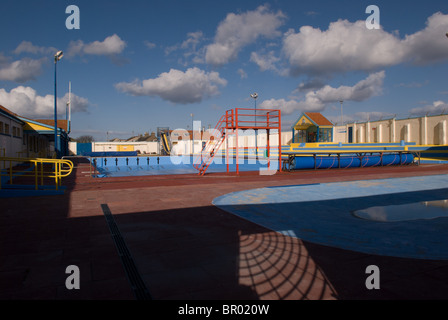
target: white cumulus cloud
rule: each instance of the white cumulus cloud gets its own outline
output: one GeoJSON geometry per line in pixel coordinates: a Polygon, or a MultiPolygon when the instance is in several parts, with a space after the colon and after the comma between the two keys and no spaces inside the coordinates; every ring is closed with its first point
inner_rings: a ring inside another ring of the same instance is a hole
{"type": "Polygon", "coordinates": [[[28,41],[22,41],[13,52],[15,54],[27,53],[48,55],[53,54],[53,55],[58,51],[56,48],[52,47],[45,47],[33,45],[32,42],[28,41]]]}
{"type": "Polygon", "coordinates": [[[81,40],[75,41],[71,41],[68,48],[67,53],[68,56],[83,55],[83,54],[96,55],[100,55],[111,56],[120,54],[126,46],[126,42],[121,39],[118,35],[114,34],[114,35],[107,37],[102,41],[96,41],[89,43],[85,43],[81,40]]]}
{"type": "Polygon", "coordinates": [[[269,51],[268,53],[263,55],[256,52],[252,52],[251,55],[250,61],[255,63],[256,64],[257,64],[261,71],[272,70],[270,71],[280,72],[280,70],[277,66],[277,64],[280,60],[280,58],[276,56],[275,55],[274,51],[269,51]]]}
{"type": "Polygon", "coordinates": [[[324,31],[308,26],[301,27],[299,32],[290,31],[284,36],[283,51],[290,64],[291,74],[295,75],[304,74],[317,75],[339,73],[350,71],[370,71],[400,63],[406,55],[406,51],[400,44],[400,40],[394,35],[381,30],[368,30],[365,25],[365,21],[350,22],[346,20],[339,20],[330,24],[328,30],[324,31]]]}
{"type": "MultiPolygon", "coordinates": [[[[36,90],[30,87],[19,86],[7,92],[5,89],[0,89],[0,104],[12,111],[21,116],[33,118],[40,117],[51,117],[54,113],[54,95],[49,95],[41,96],[37,94],[36,90]]],[[[89,104],[87,99],[78,96],[72,93],[71,96],[71,112],[86,112],[89,104]]],[[[58,115],[65,115],[66,111],[66,104],[68,101],[68,93],[57,100],[58,106],[58,115]]]]}
{"type": "Polygon", "coordinates": [[[448,30],[448,16],[439,12],[429,17],[426,23],[426,27],[422,30],[411,35],[406,36],[403,43],[408,53],[408,59],[417,64],[425,64],[448,60],[448,48],[447,39],[445,35],[448,30]]]}
{"type": "Polygon", "coordinates": [[[281,11],[275,13],[270,11],[268,5],[262,5],[255,10],[239,14],[229,13],[223,21],[219,25],[215,35],[214,42],[206,47],[205,59],[207,63],[217,66],[223,65],[236,58],[242,48],[254,42],[261,37],[270,38],[282,35],[277,29],[284,24],[285,16],[281,11]]]}
{"type": "Polygon", "coordinates": [[[440,101],[434,101],[431,105],[427,105],[423,107],[414,108],[410,110],[410,114],[413,116],[435,115],[446,114],[448,111],[448,103],[438,100],[440,101]]]}
{"type": "Polygon", "coordinates": [[[315,92],[311,92],[307,93],[307,97],[309,96],[313,96],[319,99],[323,103],[329,103],[336,102],[341,100],[348,101],[363,101],[371,97],[379,95],[382,93],[382,89],[383,81],[385,77],[385,72],[381,71],[370,75],[365,79],[360,81],[352,87],[348,86],[341,86],[337,88],[334,88],[328,85],[325,86],[315,92]]]}
{"type": "Polygon", "coordinates": [[[176,69],[172,69],[168,72],[162,73],[156,78],[143,80],[144,81],[125,82],[117,83],[115,86],[117,90],[136,96],[157,96],[170,102],[184,104],[200,102],[205,98],[219,94],[219,86],[227,86],[227,81],[219,76],[219,72],[206,72],[196,67],[188,69],[184,72],[176,69]]]}
{"type": "Polygon", "coordinates": [[[310,111],[315,109],[319,110],[322,108],[322,104],[319,103],[317,106],[312,106],[308,104],[303,101],[290,100],[286,100],[282,98],[283,99],[271,99],[263,101],[259,106],[260,108],[267,109],[280,109],[283,114],[290,114],[298,110],[305,111],[310,111]]]}
{"type": "Polygon", "coordinates": [[[30,80],[35,80],[37,76],[41,74],[42,70],[42,66],[46,60],[45,58],[39,59],[35,59],[25,58],[11,62],[9,58],[0,53],[0,80],[12,81],[14,82],[23,83],[30,80]]]}
{"type": "Polygon", "coordinates": [[[304,100],[299,101],[295,100],[273,99],[263,101],[260,105],[261,108],[270,109],[280,109],[285,114],[290,114],[298,110],[301,111],[314,111],[319,112],[324,110],[327,104],[342,101],[364,101],[370,98],[381,94],[383,82],[385,75],[384,70],[370,75],[365,79],[360,81],[353,86],[341,86],[337,88],[326,85],[316,91],[311,91],[306,94],[304,100]]]}
{"type": "Polygon", "coordinates": [[[353,71],[364,71],[369,72],[403,63],[409,63],[424,64],[448,60],[448,45],[445,34],[448,29],[448,16],[438,12],[429,17],[424,29],[413,34],[407,35],[402,39],[395,32],[389,33],[383,29],[375,30],[366,29],[365,21],[350,22],[342,19],[331,23],[326,31],[308,26],[302,26],[297,34],[294,30],[290,30],[284,35],[282,52],[290,64],[290,74],[295,75],[307,74],[312,75],[328,75],[353,71]]]}

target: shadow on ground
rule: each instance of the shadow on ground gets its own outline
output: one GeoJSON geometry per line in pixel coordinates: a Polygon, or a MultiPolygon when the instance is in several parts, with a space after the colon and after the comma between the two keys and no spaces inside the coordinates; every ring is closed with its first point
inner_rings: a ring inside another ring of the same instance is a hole
{"type": "MultiPolygon", "coordinates": [[[[272,231],[213,206],[195,207],[170,210],[151,211],[116,213],[112,204],[110,210],[139,274],[153,299],[204,300],[312,299],[446,299],[448,290],[448,261],[431,261],[377,256],[323,246],[272,231]],[[378,265],[381,271],[381,289],[373,291],[365,288],[366,267],[371,264],[378,265]]],[[[37,299],[130,300],[137,299],[130,284],[128,270],[124,265],[100,204],[85,204],[89,211],[82,217],[70,218],[70,212],[76,204],[70,203],[72,187],[68,186],[65,195],[38,197],[2,199],[0,218],[0,299],[37,299]],[[80,290],[68,290],[64,284],[68,276],[65,272],[68,265],[77,265],[80,270],[80,290]]],[[[68,185],[75,184],[76,173],[68,185]]],[[[102,186],[92,185],[92,190],[102,186]]]]}

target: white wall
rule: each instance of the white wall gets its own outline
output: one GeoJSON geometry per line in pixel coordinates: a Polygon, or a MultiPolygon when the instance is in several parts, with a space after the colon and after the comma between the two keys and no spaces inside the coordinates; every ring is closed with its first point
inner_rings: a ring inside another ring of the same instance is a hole
{"type": "Polygon", "coordinates": [[[68,143],[69,149],[69,155],[76,155],[77,153],[77,143],[75,142],[70,142],[68,143]]]}
{"type": "Polygon", "coordinates": [[[23,145],[23,128],[21,123],[14,120],[10,118],[0,114],[0,120],[3,124],[2,132],[0,132],[0,156],[13,157],[26,157],[26,153],[22,155],[22,151],[26,150],[26,145],[23,145]],[[18,128],[20,132],[14,136],[13,133],[13,127],[18,128]],[[9,133],[5,133],[5,128],[7,124],[9,128],[9,133]]]}
{"type": "Polygon", "coordinates": [[[119,150],[119,146],[133,146],[134,151],[140,151],[141,154],[149,154],[158,152],[158,142],[93,142],[92,145],[92,152],[115,152],[119,150]]]}
{"type": "MultiPolygon", "coordinates": [[[[443,145],[447,144],[448,136],[446,125],[448,119],[448,115],[440,115],[436,116],[427,116],[404,119],[390,119],[360,123],[356,123],[347,124],[346,127],[353,127],[353,143],[369,142],[388,143],[404,141],[424,145],[443,145]]],[[[344,136],[338,136],[336,132],[340,127],[335,127],[334,134],[334,142],[348,142],[348,129],[344,136]]]]}
{"type": "Polygon", "coordinates": [[[336,143],[345,143],[347,140],[346,136],[347,130],[346,126],[345,125],[343,126],[335,126],[333,129],[333,142],[336,143]]]}
{"type": "MultiPolygon", "coordinates": [[[[191,154],[192,146],[192,140],[182,140],[178,141],[174,141],[171,152],[175,155],[182,155],[191,154]]],[[[251,148],[255,148],[255,136],[254,131],[247,130],[243,132],[239,132],[238,137],[238,143],[240,148],[246,147],[251,148]]],[[[257,145],[260,149],[267,146],[267,133],[260,130],[257,134],[257,145]]],[[[282,132],[282,137],[281,144],[285,145],[290,143],[292,138],[292,131],[282,132]]],[[[194,139],[194,152],[197,153],[201,152],[203,142],[207,143],[209,140],[204,140],[194,139]]],[[[271,147],[278,146],[278,133],[273,134],[271,133],[269,137],[269,143],[271,147]]],[[[236,135],[229,135],[228,140],[228,144],[229,148],[233,148],[236,144],[236,135]]],[[[221,146],[219,150],[226,150],[226,142],[224,141],[221,146]]],[[[198,139],[200,135],[202,139],[204,136],[208,139],[210,135],[202,135],[197,134],[194,136],[198,139]]]]}

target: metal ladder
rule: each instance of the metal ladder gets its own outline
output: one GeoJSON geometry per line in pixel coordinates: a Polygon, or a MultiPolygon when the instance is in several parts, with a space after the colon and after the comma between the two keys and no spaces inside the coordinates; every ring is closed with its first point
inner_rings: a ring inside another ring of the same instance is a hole
{"type": "Polygon", "coordinates": [[[227,120],[226,115],[223,115],[217,124],[214,129],[220,132],[221,136],[218,140],[208,140],[206,144],[202,150],[200,155],[196,156],[193,161],[193,166],[199,171],[199,175],[204,175],[207,169],[212,162],[217,153],[226,137],[226,128],[227,120]]]}

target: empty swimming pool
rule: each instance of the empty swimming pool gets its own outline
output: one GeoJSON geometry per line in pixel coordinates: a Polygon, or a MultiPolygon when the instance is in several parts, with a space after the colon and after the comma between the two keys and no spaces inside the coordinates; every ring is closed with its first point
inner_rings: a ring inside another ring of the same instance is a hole
{"type": "MultiPolygon", "coordinates": [[[[149,175],[189,174],[195,174],[199,171],[193,167],[193,158],[190,156],[157,156],[147,157],[142,156],[138,157],[98,157],[89,159],[97,170],[96,177],[144,176],[149,175]]],[[[268,163],[267,159],[244,158],[240,157],[238,164],[240,171],[256,171],[268,169],[268,163]]],[[[213,172],[227,172],[227,165],[224,158],[219,157],[215,157],[212,162],[207,171],[208,173],[213,172]]],[[[230,158],[229,163],[229,172],[236,172],[236,158],[230,158]]],[[[278,169],[278,161],[274,160],[270,160],[271,169],[278,169]]]]}
{"type": "Polygon", "coordinates": [[[418,203],[425,202],[433,204],[441,203],[448,196],[448,175],[436,175],[432,176],[325,183],[321,184],[269,187],[231,193],[214,199],[213,204],[224,210],[275,231],[314,243],[371,254],[411,258],[437,260],[448,260],[448,215],[439,213],[430,217],[422,211],[431,208],[418,203]],[[355,216],[353,213],[370,212],[369,208],[376,207],[387,208],[394,217],[386,223],[378,219],[355,216]],[[419,217],[407,215],[403,211],[401,216],[397,217],[396,208],[406,211],[413,207],[419,213],[419,217]]]}

